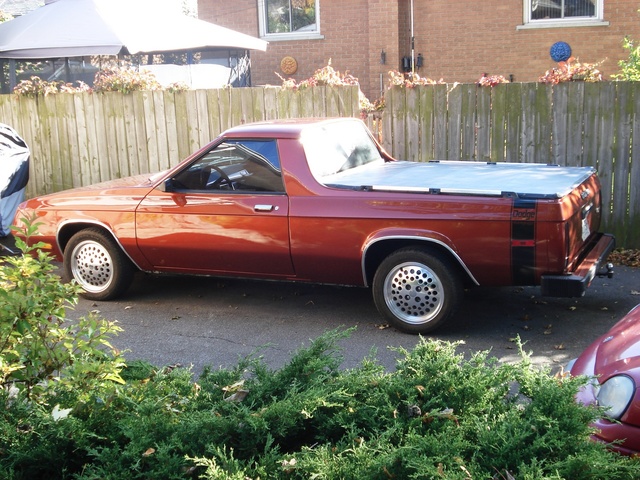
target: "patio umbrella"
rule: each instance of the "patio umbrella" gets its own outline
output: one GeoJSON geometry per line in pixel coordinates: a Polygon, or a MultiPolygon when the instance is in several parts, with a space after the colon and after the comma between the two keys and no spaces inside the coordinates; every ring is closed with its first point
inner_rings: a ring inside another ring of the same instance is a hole
{"type": "Polygon", "coordinates": [[[20,17],[0,24],[0,58],[25,60],[30,59],[62,58],[88,56],[211,50],[223,48],[233,48],[247,50],[266,50],[267,42],[257,38],[195,18],[169,13],[150,2],[141,0],[57,0],[20,17]]]}

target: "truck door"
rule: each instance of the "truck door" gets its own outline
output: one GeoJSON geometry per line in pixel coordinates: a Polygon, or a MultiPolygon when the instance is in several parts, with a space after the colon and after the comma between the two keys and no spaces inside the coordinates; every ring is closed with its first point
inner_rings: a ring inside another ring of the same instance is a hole
{"type": "Polygon", "coordinates": [[[281,174],[276,140],[229,140],[218,144],[165,182],[163,189],[155,189],[140,204],[136,213],[136,228],[139,249],[157,270],[197,273],[252,275],[279,277],[294,275],[290,252],[288,218],[288,201],[281,174]]]}

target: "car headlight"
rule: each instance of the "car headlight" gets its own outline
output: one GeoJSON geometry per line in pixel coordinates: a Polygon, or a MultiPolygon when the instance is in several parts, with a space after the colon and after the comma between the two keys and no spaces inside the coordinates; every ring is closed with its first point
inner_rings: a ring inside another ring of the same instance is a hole
{"type": "Polygon", "coordinates": [[[607,416],[617,420],[624,414],[632,399],[635,388],[634,382],[629,376],[619,375],[610,378],[605,383],[601,385],[597,395],[599,405],[605,407],[607,416]]]}

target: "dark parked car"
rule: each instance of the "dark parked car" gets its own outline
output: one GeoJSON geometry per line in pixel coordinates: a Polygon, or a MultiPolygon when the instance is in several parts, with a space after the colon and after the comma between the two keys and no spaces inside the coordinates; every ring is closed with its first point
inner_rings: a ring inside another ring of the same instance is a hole
{"type": "Polygon", "coordinates": [[[14,254],[18,252],[14,245],[14,240],[10,233],[10,227],[18,206],[23,200],[29,177],[29,166],[30,150],[24,141],[13,128],[0,122],[0,256],[7,254],[14,254]]]}
{"type": "Polygon", "coordinates": [[[616,450],[627,455],[640,455],[640,305],[638,305],[607,332],[590,345],[569,367],[571,375],[585,375],[592,379],[578,394],[578,400],[585,404],[595,404],[608,407],[607,416],[594,423],[598,430],[593,439],[608,443],[616,450]]]}
{"type": "Polygon", "coordinates": [[[342,118],[294,120],[242,125],[231,129],[172,169],[156,175],[127,178],[32,199],[21,205],[15,223],[35,216],[40,224],[40,240],[50,243],[68,275],[79,282],[88,298],[106,300],[122,294],[129,286],[134,271],[233,276],[363,286],[371,286],[376,307],[396,328],[417,334],[431,331],[451,316],[462,300],[465,286],[540,285],[545,295],[582,296],[614,246],[614,237],[599,232],[601,216],[600,184],[594,169],[553,165],[454,161],[424,163],[394,160],[382,149],[360,119],[342,118]]]}

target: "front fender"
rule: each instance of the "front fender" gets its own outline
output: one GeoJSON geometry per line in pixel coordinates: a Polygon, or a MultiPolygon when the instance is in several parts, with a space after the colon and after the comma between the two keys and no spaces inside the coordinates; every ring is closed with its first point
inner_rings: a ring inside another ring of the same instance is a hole
{"type": "Polygon", "coordinates": [[[56,234],[56,243],[61,253],[63,253],[70,238],[78,232],[86,228],[99,228],[112,237],[119,247],[138,269],[147,271],[150,270],[149,266],[142,255],[138,251],[134,230],[129,227],[127,222],[120,223],[121,227],[113,227],[111,223],[105,222],[99,219],[86,217],[68,218],[59,222],[56,234]]]}

